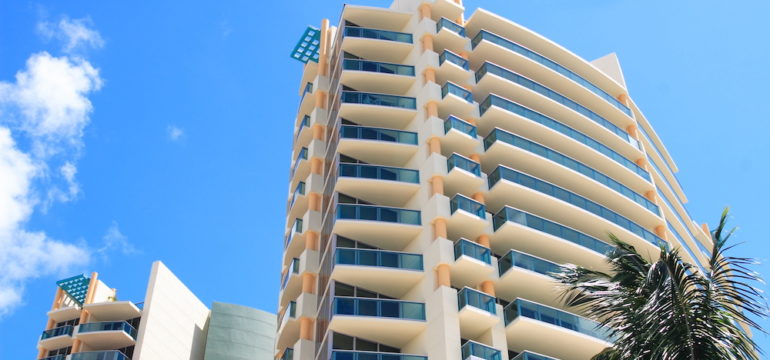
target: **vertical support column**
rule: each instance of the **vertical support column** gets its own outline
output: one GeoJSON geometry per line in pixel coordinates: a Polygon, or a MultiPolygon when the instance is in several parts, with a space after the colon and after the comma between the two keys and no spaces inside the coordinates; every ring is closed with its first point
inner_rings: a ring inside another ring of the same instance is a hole
{"type": "Polygon", "coordinates": [[[447,223],[446,219],[442,218],[436,218],[433,223],[434,237],[434,239],[443,238],[447,238],[447,223]]]}
{"type": "Polygon", "coordinates": [[[314,340],[313,331],[314,323],[314,319],[307,317],[300,317],[300,339],[312,341],[314,340]]]}
{"type": "Polygon", "coordinates": [[[444,195],[444,188],[443,177],[436,175],[431,178],[431,185],[432,193],[433,195],[438,194],[444,195]]]}
{"type": "Polygon", "coordinates": [[[484,194],[480,192],[475,192],[477,193],[472,194],[472,199],[482,204],[485,204],[485,199],[484,194]]]}
{"type": "MultiPolygon", "coordinates": [[[[98,282],[98,273],[92,272],[89,284],[84,303],[84,305],[92,303],[95,295],[95,289],[98,282]]],[[[81,339],[75,339],[73,342],[72,349],[71,353],[75,353],[80,352],[82,345],[81,339]]],[[[79,324],[83,324],[89,322],[90,315],[87,310],[82,310],[81,315],[79,320],[79,324]]]]}
{"type": "Polygon", "coordinates": [[[434,51],[433,40],[433,35],[427,34],[425,34],[421,39],[423,50],[423,52],[428,51],[434,51]]]}
{"type": "Polygon", "coordinates": [[[328,71],[329,67],[328,60],[328,49],[329,43],[327,34],[329,33],[329,19],[323,19],[321,23],[320,43],[319,56],[319,67],[318,74],[322,76],[328,76],[328,71]]]}
{"type": "Polygon", "coordinates": [[[315,294],[316,290],[316,275],[311,273],[302,273],[302,293],[304,293],[315,294]]]}
{"type": "Polygon", "coordinates": [[[419,7],[420,20],[421,19],[428,18],[432,18],[432,9],[430,4],[426,3],[422,3],[419,7]]]}
{"type": "Polygon", "coordinates": [[[484,280],[480,285],[480,291],[481,291],[493,297],[496,297],[495,291],[494,284],[491,280],[484,280]]]}
{"type": "Polygon", "coordinates": [[[313,231],[308,231],[306,235],[305,236],[305,249],[310,250],[318,250],[318,242],[319,236],[317,232],[313,231]]]}
{"type": "Polygon", "coordinates": [[[667,236],[666,229],[664,226],[660,225],[657,225],[654,230],[657,236],[664,240],[668,241],[667,236]]]}
{"type": "Polygon", "coordinates": [[[427,68],[423,73],[424,79],[426,83],[436,83],[436,70],[433,68],[427,68]]]}
{"type": "Polygon", "coordinates": [[[441,154],[441,145],[440,141],[438,137],[433,137],[428,140],[429,150],[431,154],[441,154]]]}
{"type": "Polygon", "coordinates": [[[313,211],[320,211],[321,203],[321,198],[320,194],[316,193],[311,193],[309,194],[308,203],[308,208],[313,211]]]}
{"type": "Polygon", "coordinates": [[[327,105],[327,92],[322,90],[317,90],[313,93],[316,99],[316,108],[325,109],[326,109],[327,105]]]}
{"type": "Polygon", "coordinates": [[[475,153],[472,154],[468,157],[475,162],[476,162],[480,164],[481,163],[481,159],[479,154],[475,153]]]}
{"type": "Polygon", "coordinates": [[[481,234],[476,240],[478,244],[485,247],[490,248],[490,239],[489,235],[485,234],[481,234]]]}
{"type": "Polygon", "coordinates": [[[323,160],[319,158],[315,157],[314,156],[311,160],[311,173],[319,175],[323,175],[323,160]]]}
{"type": "Polygon", "coordinates": [[[438,117],[438,103],[434,100],[430,101],[429,100],[425,106],[426,108],[426,113],[427,117],[438,117]]]}
{"type": "Polygon", "coordinates": [[[437,284],[440,288],[442,286],[451,287],[451,274],[449,265],[442,263],[437,266],[436,269],[437,280],[437,284]]]}
{"type": "Polygon", "coordinates": [[[324,125],[316,124],[312,126],[312,129],[313,139],[318,140],[324,141],[325,139],[326,128],[324,125]]]}

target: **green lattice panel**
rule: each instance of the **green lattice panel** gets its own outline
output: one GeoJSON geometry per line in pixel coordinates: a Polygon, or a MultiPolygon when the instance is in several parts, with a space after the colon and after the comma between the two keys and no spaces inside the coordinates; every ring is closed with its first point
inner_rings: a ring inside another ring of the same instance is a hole
{"type": "Polygon", "coordinates": [[[64,291],[74,300],[81,306],[85,300],[87,293],[89,285],[90,279],[84,275],[80,275],[74,276],[69,278],[57,281],[56,284],[64,291]]]}
{"type": "Polygon", "coordinates": [[[301,62],[306,63],[309,61],[318,62],[320,43],[320,30],[314,27],[308,26],[303,35],[295,46],[291,54],[292,58],[301,62]]]}

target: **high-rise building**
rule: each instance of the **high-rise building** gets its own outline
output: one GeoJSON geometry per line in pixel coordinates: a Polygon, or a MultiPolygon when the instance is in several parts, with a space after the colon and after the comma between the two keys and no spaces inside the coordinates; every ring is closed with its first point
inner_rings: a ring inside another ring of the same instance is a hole
{"type": "Polygon", "coordinates": [[[389,8],[344,5],[336,27],[324,19],[319,27],[308,27],[291,56],[304,63],[299,90],[300,100],[295,122],[275,357],[283,360],[399,359],[584,360],[611,344],[607,334],[575,309],[564,307],[551,274],[567,263],[597,269],[607,269],[604,255],[610,248],[608,233],[614,234],[653,258],[662,244],[683,249],[683,258],[700,266],[707,260],[711,245],[707,229],[694,223],[684,207],[686,198],[674,174],[678,170],[653,128],[629,95],[618,60],[614,53],[590,62],[525,27],[481,8],[466,19],[460,0],[395,0],[389,8]]]}
{"type": "Polygon", "coordinates": [[[274,314],[243,306],[214,302],[211,311],[160,261],[153,264],[145,297],[143,303],[117,299],[117,290],[109,287],[93,272],[90,277],[80,275],[65,279],[57,282],[57,290],[51,310],[47,313],[48,321],[38,343],[38,359],[55,360],[235,360],[270,359],[274,352],[274,341],[276,318],[274,314]]]}

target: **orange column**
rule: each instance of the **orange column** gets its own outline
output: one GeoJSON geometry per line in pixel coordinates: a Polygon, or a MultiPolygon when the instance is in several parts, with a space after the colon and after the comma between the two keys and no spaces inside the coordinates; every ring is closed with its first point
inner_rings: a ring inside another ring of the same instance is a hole
{"type": "Polygon", "coordinates": [[[311,159],[311,171],[313,174],[322,175],[323,171],[323,160],[319,158],[315,157],[311,159]]]}
{"type": "Polygon", "coordinates": [[[319,69],[318,71],[319,75],[325,76],[328,75],[328,48],[329,44],[327,35],[329,28],[329,19],[323,19],[321,25],[320,39],[319,60],[319,69]]]}
{"type": "Polygon", "coordinates": [[[485,198],[483,193],[479,192],[472,194],[472,198],[476,201],[482,204],[485,204],[485,198]]]}
{"type": "Polygon", "coordinates": [[[313,138],[317,140],[323,140],[325,139],[325,135],[326,127],[322,125],[318,124],[314,124],[312,129],[313,133],[313,138]]]}
{"type": "Polygon", "coordinates": [[[437,280],[438,286],[444,286],[451,287],[451,276],[450,269],[449,265],[445,264],[439,264],[436,269],[437,280]]]}
{"type": "Polygon", "coordinates": [[[490,239],[489,235],[483,234],[477,238],[477,243],[482,246],[489,248],[490,246],[490,239]]]}
{"type": "Polygon", "coordinates": [[[317,232],[313,231],[308,231],[305,238],[305,249],[310,250],[318,250],[318,239],[319,237],[317,232]]]}
{"type": "Polygon", "coordinates": [[[641,158],[635,161],[635,163],[640,167],[646,170],[647,170],[647,160],[643,158],[641,158]]]}
{"type": "Polygon", "coordinates": [[[447,238],[447,224],[446,219],[440,218],[436,218],[433,223],[434,233],[434,239],[439,238],[447,238]]]}
{"type": "Polygon", "coordinates": [[[423,74],[425,82],[428,83],[433,82],[431,83],[436,83],[436,70],[433,68],[427,68],[424,72],[423,74]]]}
{"type": "Polygon", "coordinates": [[[655,229],[654,229],[657,236],[664,240],[667,240],[666,232],[666,228],[664,226],[660,225],[658,226],[656,226],[655,229]]]}
{"type": "Polygon", "coordinates": [[[431,18],[432,16],[431,8],[430,4],[426,3],[424,3],[419,6],[420,19],[427,18],[431,18]]]}
{"type": "Polygon", "coordinates": [[[321,196],[317,193],[311,193],[309,194],[308,205],[309,209],[315,211],[320,211],[321,196]]]}
{"type": "Polygon", "coordinates": [[[432,51],[434,50],[433,43],[433,36],[429,34],[427,34],[422,37],[421,42],[422,40],[423,51],[432,51]]]}
{"type": "Polygon", "coordinates": [[[300,337],[301,339],[313,341],[313,330],[314,320],[310,318],[306,317],[300,317],[300,337]]]}
{"type": "Polygon", "coordinates": [[[439,176],[434,176],[432,179],[431,177],[432,194],[444,194],[444,188],[443,177],[439,176]]]}
{"type": "Polygon", "coordinates": [[[707,224],[706,223],[702,223],[704,224],[701,224],[702,229],[705,233],[706,234],[710,236],[711,234],[711,232],[707,224]]]}
{"type": "Polygon", "coordinates": [[[479,163],[481,162],[480,155],[475,153],[469,156],[469,158],[475,162],[479,163]]]}
{"type": "Polygon", "coordinates": [[[325,109],[326,109],[327,92],[326,91],[322,91],[318,90],[314,94],[316,98],[316,108],[325,109]]]}
{"type": "Polygon", "coordinates": [[[657,203],[657,200],[656,195],[654,191],[650,190],[645,193],[645,197],[650,201],[654,203],[657,203]]]}
{"type": "Polygon", "coordinates": [[[467,51],[464,50],[459,53],[459,54],[462,58],[467,59],[465,60],[469,59],[470,53],[467,51]]]}
{"type": "Polygon", "coordinates": [[[487,281],[483,281],[480,285],[480,290],[485,293],[493,297],[495,297],[495,290],[493,282],[490,280],[485,280],[487,281]]]}
{"type": "Polygon", "coordinates": [[[315,274],[309,273],[303,273],[302,276],[302,292],[305,293],[314,294],[315,292],[316,278],[315,274]]]}
{"type": "Polygon", "coordinates": [[[638,133],[638,129],[636,125],[629,125],[626,130],[632,137],[638,140],[639,138],[638,133]]]}
{"type": "Polygon", "coordinates": [[[428,118],[429,117],[438,117],[438,106],[437,102],[433,101],[429,101],[426,105],[426,110],[428,118]]]}
{"type": "Polygon", "coordinates": [[[432,138],[428,140],[429,149],[430,153],[434,153],[439,154],[441,153],[441,144],[439,138],[435,137],[432,138]]]}
{"type": "Polygon", "coordinates": [[[622,94],[617,97],[617,100],[625,105],[630,108],[630,100],[627,94],[622,94]]]}

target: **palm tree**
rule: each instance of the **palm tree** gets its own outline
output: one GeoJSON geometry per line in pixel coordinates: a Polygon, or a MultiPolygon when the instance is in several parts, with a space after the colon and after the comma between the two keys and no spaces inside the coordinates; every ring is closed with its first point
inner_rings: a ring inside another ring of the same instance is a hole
{"type": "Polygon", "coordinates": [[[651,261],[639,254],[634,247],[610,235],[615,247],[607,256],[611,271],[609,274],[569,265],[561,274],[554,274],[564,287],[563,298],[567,305],[580,307],[587,316],[599,322],[611,332],[615,344],[595,356],[592,360],[611,360],[628,359],[663,360],[758,359],[761,350],[741,326],[741,323],[763,332],[761,326],[747,316],[767,317],[767,304],[760,291],[753,285],[762,279],[748,267],[757,263],[752,259],[728,256],[725,252],[733,247],[725,245],[735,229],[725,231],[728,209],[724,209],[718,227],[711,234],[714,245],[705,273],[682,259],[676,249],[661,248],[659,258],[651,261]]]}

